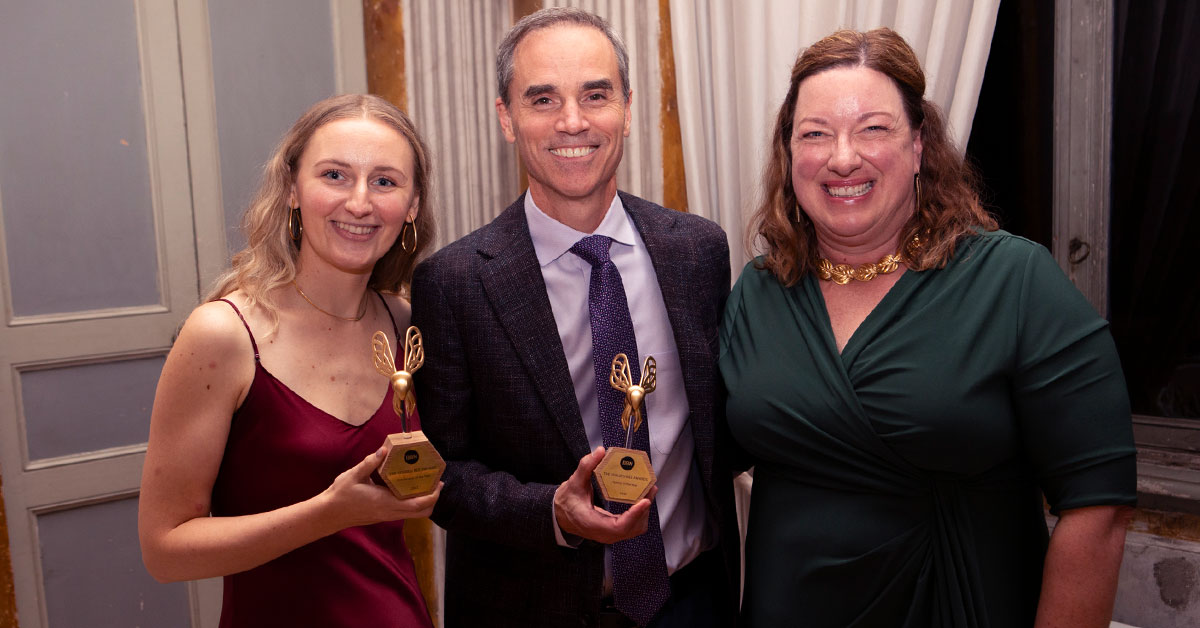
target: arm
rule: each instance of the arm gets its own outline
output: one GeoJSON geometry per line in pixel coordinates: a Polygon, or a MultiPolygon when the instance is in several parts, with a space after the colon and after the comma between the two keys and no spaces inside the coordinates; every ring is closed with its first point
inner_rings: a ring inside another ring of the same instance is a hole
{"type": "Polygon", "coordinates": [[[233,414],[253,380],[252,349],[239,320],[225,303],[209,303],[197,308],[185,324],[164,365],[156,393],[139,503],[139,535],[144,561],[151,574],[160,581],[196,579],[234,573],[258,566],[302,545],[351,526],[427,515],[439,494],[407,500],[396,500],[386,489],[373,485],[368,478],[383,452],[377,452],[336,478],[329,488],[309,500],[269,512],[237,517],[210,517],[211,491],[219,470],[233,414]]]}
{"type": "Polygon", "coordinates": [[[1095,506],[1064,511],[1053,532],[1044,565],[1042,586],[1035,627],[1040,628],[1106,628],[1110,623],[1117,586],[1126,530],[1132,516],[1132,508],[1124,506],[1095,506]]]}
{"type": "Polygon", "coordinates": [[[470,323],[460,322],[466,315],[459,303],[450,297],[457,293],[456,284],[473,274],[442,254],[421,264],[415,269],[412,285],[412,323],[422,331],[426,349],[425,365],[414,380],[420,405],[423,430],[446,461],[444,496],[432,513],[433,520],[448,531],[465,533],[476,538],[530,550],[555,548],[554,536],[549,516],[555,485],[522,481],[504,469],[495,469],[479,459],[473,442],[477,439],[473,425],[480,420],[496,423],[505,419],[491,415],[479,417],[489,406],[489,399],[477,400],[470,365],[467,333],[482,334],[485,350],[487,341],[504,342],[503,335],[496,337],[470,323]]]}
{"type": "Polygon", "coordinates": [[[1109,626],[1127,527],[1136,497],[1136,465],[1128,399],[1117,353],[1105,324],[1062,273],[1047,252],[1036,246],[1026,260],[1020,299],[1023,309],[1017,337],[1018,371],[1013,383],[1014,403],[1020,423],[1024,451],[1037,475],[1052,512],[1060,517],[1052,535],[1043,566],[1043,579],[1036,624],[1040,628],[1063,626],[1109,626]]]}

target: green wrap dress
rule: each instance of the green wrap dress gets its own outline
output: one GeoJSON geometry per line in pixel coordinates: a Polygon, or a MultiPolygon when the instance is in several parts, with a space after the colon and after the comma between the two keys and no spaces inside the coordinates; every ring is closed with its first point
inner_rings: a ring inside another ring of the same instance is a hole
{"type": "Polygon", "coordinates": [[[728,300],[721,335],[720,370],[728,391],[727,414],[733,436],[756,464],[748,530],[743,618],[750,627],[986,627],[1031,626],[1035,615],[1048,536],[1043,513],[1043,493],[1053,512],[1094,505],[1134,504],[1136,494],[1134,449],[1126,387],[1107,325],[1065,277],[1044,247],[998,230],[965,239],[945,269],[904,273],[838,353],[818,281],[810,275],[789,289],[765,271],[748,264],[728,300]]]}

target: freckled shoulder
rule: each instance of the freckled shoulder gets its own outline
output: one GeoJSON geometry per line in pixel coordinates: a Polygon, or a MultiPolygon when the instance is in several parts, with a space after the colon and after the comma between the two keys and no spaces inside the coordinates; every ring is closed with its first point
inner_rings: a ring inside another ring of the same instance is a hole
{"type": "Polygon", "coordinates": [[[164,425],[183,425],[199,417],[221,417],[224,422],[240,404],[253,381],[255,374],[254,352],[250,337],[237,314],[226,302],[209,302],[196,307],[184,324],[165,362],[159,382],[152,421],[164,425]]]}
{"type": "Polygon", "coordinates": [[[245,365],[252,371],[254,351],[249,334],[241,319],[228,303],[217,301],[202,304],[193,310],[184,324],[175,343],[177,348],[184,348],[197,357],[203,357],[225,365],[245,365]]]}

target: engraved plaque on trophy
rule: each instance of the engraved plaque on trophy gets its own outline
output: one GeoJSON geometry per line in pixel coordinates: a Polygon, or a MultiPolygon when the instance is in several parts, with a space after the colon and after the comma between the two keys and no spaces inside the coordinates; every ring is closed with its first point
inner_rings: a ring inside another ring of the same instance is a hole
{"type": "Polygon", "coordinates": [[[625,404],[620,418],[622,427],[626,432],[625,446],[608,448],[604,458],[593,472],[605,500],[632,504],[643,498],[656,483],[656,476],[646,451],[630,448],[632,436],[643,424],[643,404],[647,395],[656,389],[656,364],[653,356],[647,356],[644,362],[639,383],[634,384],[630,374],[628,359],[623,352],[614,357],[611,368],[610,385],[625,394],[625,404]]]}
{"type": "Polygon", "coordinates": [[[434,447],[420,430],[409,430],[408,415],[416,410],[416,404],[412,374],[423,365],[424,357],[421,333],[414,325],[406,331],[402,370],[393,362],[391,349],[386,334],[381,331],[375,332],[371,341],[376,370],[390,379],[393,390],[393,408],[401,420],[401,432],[388,435],[384,443],[388,450],[378,470],[379,477],[395,496],[402,499],[430,494],[434,491],[445,469],[445,463],[434,447]]]}

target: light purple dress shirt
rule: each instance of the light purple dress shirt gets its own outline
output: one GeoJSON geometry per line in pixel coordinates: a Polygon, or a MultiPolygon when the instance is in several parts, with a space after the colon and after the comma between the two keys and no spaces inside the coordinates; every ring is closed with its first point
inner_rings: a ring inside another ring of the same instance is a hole
{"type": "MultiPolygon", "coordinates": [[[[580,232],[546,215],[526,192],[524,208],[538,262],[542,272],[591,450],[603,444],[594,371],[588,297],[592,265],[568,251],[577,241],[589,235],[604,235],[614,239],[609,255],[623,278],[637,342],[639,361],[653,355],[657,365],[657,389],[645,398],[652,462],[657,478],[658,492],[656,498],[668,572],[672,573],[698,556],[707,544],[705,502],[698,472],[693,460],[694,444],[688,421],[689,411],[680,362],[666,308],[648,250],[618,196],[614,197],[602,222],[592,234],[580,232]]],[[[609,592],[611,580],[610,553],[606,551],[605,590],[609,592]]],[[[555,531],[560,545],[571,546],[562,536],[555,519],[555,531]]]]}

